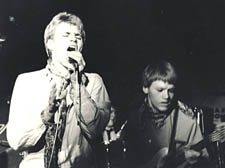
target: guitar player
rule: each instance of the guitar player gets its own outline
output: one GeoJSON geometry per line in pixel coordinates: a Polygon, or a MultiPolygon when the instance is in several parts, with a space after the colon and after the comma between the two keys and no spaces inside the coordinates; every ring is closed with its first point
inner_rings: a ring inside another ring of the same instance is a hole
{"type": "Polygon", "coordinates": [[[169,62],[165,60],[157,60],[147,66],[144,70],[142,76],[142,83],[143,97],[134,102],[130,107],[126,130],[127,158],[127,167],[140,168],[157,168],[193,167],[200,164],[200,160],[204,167],[209,166],[207,149],[204,146],[196,149],[191,147],[200,142],[202,142],[203,138],[199,125],[198,125],[192,109],[184,103],[178,100],[175,94],[178,76],[174,66],[169,62]]]}

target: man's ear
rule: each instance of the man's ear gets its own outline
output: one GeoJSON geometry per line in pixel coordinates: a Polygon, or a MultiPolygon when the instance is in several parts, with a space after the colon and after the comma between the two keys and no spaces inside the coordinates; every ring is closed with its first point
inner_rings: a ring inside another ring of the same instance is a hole
{"type": "Polygon", "coordinates": [[[143,85],[142,89],[144,93],[144,94],[148,94],[149,87],[148,89],[148,87],[144,87],[143,85]]]}

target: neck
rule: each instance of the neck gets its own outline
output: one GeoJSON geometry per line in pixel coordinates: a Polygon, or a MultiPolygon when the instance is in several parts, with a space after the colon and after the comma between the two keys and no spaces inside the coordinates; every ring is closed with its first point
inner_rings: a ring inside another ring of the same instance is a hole
{"type": "Polygon", "coordinates": [[[147,96],[146,100],[145,100],[148,105],[152,110],[153,113],[156,114],[162,113],[162,112],[153,107],[152,102],[151,104],[151,99],[150,101],[148,97],[147,96]]]}
{"type": "Polygon", "coordinates": [[[63,78],[67,78],[66,79],[70,78],[70,74],[69,70],[65,68],[62,64],[58,63],[56,63],[53,61],[49,62],[48,63],[48,68],[50,69],[51,73],[52,73],[63,78]]]}

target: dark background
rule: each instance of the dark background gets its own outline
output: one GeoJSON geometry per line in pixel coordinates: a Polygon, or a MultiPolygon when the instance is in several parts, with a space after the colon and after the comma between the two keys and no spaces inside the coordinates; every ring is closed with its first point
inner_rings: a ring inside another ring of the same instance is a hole
{"type": "MultiPolygon", "coordinates": [[[[180,77],[178,92],[179,97],[189,103],[203,107],[208,106],[214,110],[205,110],[203,114],[214,112],[214,114],[225,113],[225,79],[224,75],[225,69],[225,0],[189,0],[0,0],[0,37],[4,36],[6,38],[5,42],[0,43],[0,123],[7,123],[11,95],[14,83],[18,74],[31,71],[37,70],[45,67],[47,58],[44,47],[43,38],[43,33],[46,26],[54,15],[62,11],[69,11],[75,13],[83,20],[87,36],[87,38],[83,52],[87,65],[86,70],[90,72],[97,72],[102,76],[113,103],[118,110],[119,127],[123,123],[127,115],[126,107],[141,91],[140,80],[141,82],[141,73],[146,65],[153,60],[157,58],[165,58],[173,62],[177,67],[180,77]]],[[[9,155],[8,162],[12,165],[18,165],[18,154],[13,153],[9,155]]],[[[0,138],[6,140],[5,131],[0,138]]],[[[4,153],[1,152],[4,148],[0,146],[1,159],[4,153]]],[[[223,115],[223,121],[225,121],[225,115],[223,115]]],[[[208,126],[208,119],[205,126],[208,126]]]]}
{"type": "Polygon", "coordinates": [[[139,0],[62,0],[0,0],[0,33],[6,37],[6,41],[1,44],[0,57],[0,85],[1,113],[8,112],[6,105],[11,96],[12,89],[17,75],[21,73],[40,69],[46,66],[46,57],[43,40],[43,34],[45,27],[53,16],[60,11],[69,11],[75,13],[83,20],[87,36],[87,40],[84,49],[83,54],[87,63],[86,71],[99,73],[103,78],[109,93],[115,105],[119,107],[125,106],[141,91],[140,85],[141,73],[146,65],[152,60],[159,57],[166,58],[174,62],[177,67],[180,74],[180,80],[179,95],[184,99],[188,100],[192,99],[195,93],[202,95],[207,92],[223,92],[225,85],[224,71],[225,69],[225,53],[224,49],[225,41],[225,2],[221,0],[139,0]]]}

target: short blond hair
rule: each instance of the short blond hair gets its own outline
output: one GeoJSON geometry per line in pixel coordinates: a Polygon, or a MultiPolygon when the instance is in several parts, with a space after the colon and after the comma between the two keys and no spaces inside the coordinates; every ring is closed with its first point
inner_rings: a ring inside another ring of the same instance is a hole
{"type": "Polygon", "coordinates": [[[61,12],[59,13],[53,17],[49,24],[46,27],[44,33],[44,42],[46,50],[48,56],[51,57],[51,51],[47,48],[47,44],[48,40],[53,38],[53,35],[55,31],[55,28],[61,23],[66,23],[78,26],[81,31],[81,35],[84,42],[86,38],[86,36],[82,20],[77,16],[74,14],[65,12],[61,12]]]}

